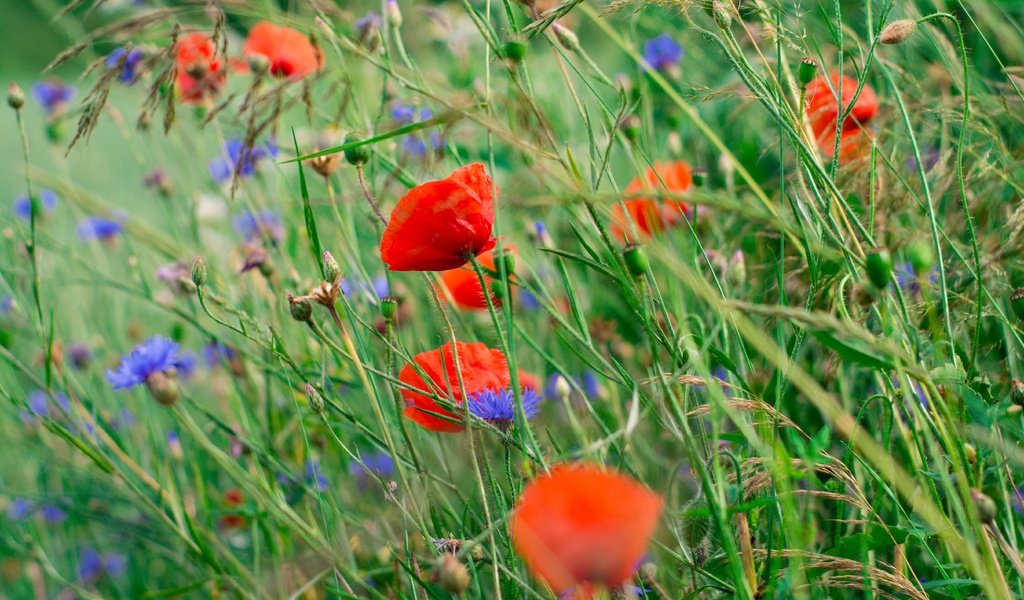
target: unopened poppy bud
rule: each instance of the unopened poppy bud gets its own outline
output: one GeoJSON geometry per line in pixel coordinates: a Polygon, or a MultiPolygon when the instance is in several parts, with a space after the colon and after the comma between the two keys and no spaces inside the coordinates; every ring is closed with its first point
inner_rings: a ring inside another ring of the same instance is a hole
{"type": "Polygon", "coordinates": [[[1018,319],[1024,319],[1024,287],[1014,289],[1011,295],[1010,300],[1011,309],[1018,319]]]}
{"type": "Polygon", "coordinates": [[[7,99],[8,105],[15,110],[19,110],[24,106],[25,100],[25,96],[23,91],[17,83],[11,82],[8,87],[7,92],[8,92],[7,99]]]}
{"type": "Polygon", "coordinates": [[[438,571],[438,581],[443,589],[448,592],[455,594],[460,594],[469,588],[470,582],[470,576],[466,567],[452,554],[446,553],[442,559],[438,571]]]}
{"type": "Polygon", "coordinates": [[[491,291],[494,298],[499,302],[503,302],[509,298],[509,293],[507,284],[503,281],[499,280],[495,280],[491,282],[491,291]]]}
{"type": "Polygon", "coordinates": [[[500,276],[502,273],[502,265],[504,268],[504,275],[507,277],[514,275],[516,263],[516,258],[511,252],[505,251],[500,260],[500,263],[496,265],[496,271],[500,276]]]}
{"type": "Polygon", "coordinates": [[[883,44],[890,45],[895,45],[900,44],[907,40],[916,30],[917,25],[914,20],[906,19],[893,21],[883,29],[879,37],[879,41],[883,44]]]}
{"type": "Polygon", "coordinates": [[[386,17],[389,25],[393,28],[398,29],[402,24],[402,15],[397,0],[387,0],[386,5],[386,17]]]}
{"type": "Polygon", "coordinates": [[[160,404],[166,406],[173,406],[176,402],[179,396],[179,390],[175,375],[173,373],[159,372],[154,372],[146,378],[145,384],[152,397],[160,404]]]}
{"type": "Polygon", "coordinates": [[[555,22],[552,26],[555,36],[560,45],[566,50],[572,52],[577,52],[580,48],[578,36],[569,28],[557,22],[555,22]]]}
{"type": "Polygon", "coordinates": [[[502,56],[508,60],[515,62],[519,62],[523,60],[527,51],[527,47],[526,43],[520,40],[510,40],[503,45],[502,52],[502,56]]]}
{"type": "MultiPolygon", "coordinates": [[[[691,550],[696,550],[708,536],[711,526],[710,515],[701,515],[687,514],[682,518],[681,529],[682,539],[691,550]]],[[[689,513],[707,510],[707,504],[705,500],[702,496],[696,496],[687,503],[684,507],[684,513],[689,513]]]]}
{"type": "Polygon", "coordinates": [[[702,167],[697,167],[692,170],[691,174],[692,180],[693,185],[697,187],[702,187],[705,185],[707,178],[707,170],[702,167]]]}
{"type": "Polygon", "coordinates": [[[329,251],[325,250],[323,252],[323,270],[326,280],[331,283],[338,281],[341,275],[341,268],[338,262],[329,251]]]}
{"type": "Polygon", "coordinates": [[[323,413],[325,408],[325,402],[323,397],[312,385],[307,383],[306,386],[306,394],[308,406],[312,413],[319,415],[323,413]]]}
{"type": "Polygon", "coordinates": [[[634,115],[630,115],[623,120],[621,127],[623,133],[628,140],[635,143],[640,137],[642,130],[641,122],[639,118],[634,115]]]}
{"type": "Polygon", "coordinates": [[[202,257],[196,257],[193,263],[191,271],[191,277],[192,281],[196,286],[198,288],[204,286],[207,280],[207,268],[202,257]]]}
{"type": "Polygon", "coordinates": [[[813,59],[808,57],[801,60],[798,70],[798,79],[802,87],[806,87],[810,82],[814,80],[817,75],[818,65],[813,59]]]}
{"type": "Polygon", "coordinates": [[[877,289],[882,290],[888,285],[892,277],[892,262],[891,257],[888,251],[884,249],[879,249],[868,254],[865,266],[868,277],[871,282],[877,289]]]}
{"type": "Polygon", "coordinates": [[[253,54],[248,59],[248,65],[253,74],[257,76],[263,75],[269,71],[270,63],[266,56],[259,54],[253,54]]]}
{"type": "MultiPolygon", "coordinates": [[[[361,145],[356,147],[347,149],[344,153],[346,161],[355,166],[361,166],[369,161],[370,153],[367,145],[361,145]]],[[[350,144],[362,141],[362,137],[354,133],[349,133],[344,140],[344,144],[350,144]]]]}
{"type": "Polygon", "coordinates": [[[298,297],[288,294],[289,310],[293,319],[300,322],[306,322],[310,321],[312,314],[312,304],[307,297],[298,297]]]}
{"type": "Polygon", "coordinates": [[[984,524],[991,524],[995,519],[997,515],[997,507],[994,501],[984,493],[977,489],[972,489],[970,493],[972,500],[977,508],[980,520],[984,524]]]}
{"type": "Polygon", "coordinates": [[[929,244],[922,242],[914,242],[909,247],[907,252],[909,261],[916,274],[925,274],[929,272],[934,264],[935,257],[932,249],[929,244]]]}
{"type": "Polygon", "coordinates": [[[381,300],[380,309],[381,314],[384,319],[390,321],[394,319],[397,313],[398,303],[396,297],[388,296],[381,300]]]}
{"type": "Polygon", "coordinates": [[[630,244],[623,250],[623,257],[628,270],[633,277],[641,277],[648,271],[650,264],[648,256],[645,250],[639,244],[630,244]]]}
{"type": "Polygon", "coordinates": [[[971,464],[975,464],[977,461],[977,452],[975,448],[972,444],[964,444],[964,451],[967,461],[971,464]]]}

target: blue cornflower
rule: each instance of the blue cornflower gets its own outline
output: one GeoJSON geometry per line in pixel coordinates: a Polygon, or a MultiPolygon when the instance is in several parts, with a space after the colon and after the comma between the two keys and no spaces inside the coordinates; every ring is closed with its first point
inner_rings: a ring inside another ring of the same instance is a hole
{"type": "Polygon", "coordinates": [[[268,209],[263,209],[256,213],[247,211],[234,219],[234,229],[248,242],[262,239],[266,236],[276,243],[280,242],[283,238],[283,227],[279,215],[268,209]]]}
{"type": "Polygon", "coordinates": [[[391,114],[392,118],[399,124],[403,124],[411,122],[414,120],[416,113],[416,108],[412,105],[408,105],[398,104],[392,109],[391,114]]]}
{"type": "Polygon", "coordinates": [[[328,482],[322,471],[319,461],[312,459],[308,459],[305,464],[305,477],[310,486],[317,490],[323,492],[328,490],[328,482]]]}
{"type": "MultiPolygon", "coordinates": [[[[918,294],[921,290],[920,280],[915,270],[910,262],[903,262],[896,265],[894,269],[894,282],[902,291],[912,294],[918,294]]],[[[929,281],[933,284],[937,283],[938,274],[938,270],[936,266],[929,275],[929,281]]]]}
{"type": "Polygon", "coordinates": [[[374,276],[369,284],[359,280],[353,282],[343,277],[339,283],[339,288],[346,297],[352,297],[356,294],[366,293],[378,300],[388,296],[390,292],[387,279],[384,275],[374,276]]]}
{"type": "Polygon", "coordinates": [[[187,380],[191,378],[195,372],[198,364],[198,357],[193,351],[184,351],[180,353],[178,363],[176,366],[178,378],[182,380],[187,380]]]}
{"type": "Polygon", "coordinates": [[[104,569],[108,576],[115,579],[120,578],[125,574],[127,570],[128,560],[126,555],[118,553],[109,553],[104,556],[103,562],[104,569]]]}
{"type": "Polygon", "coordinates": [[[7,508],[6,514],[9,519],[19,521],[28,518],[32,513],[36,505],[31,500],[24,498],[15,498],[7,508]]]}
{"type": "MultiPolygon", "coordinates": [[[[54,417],[57,413],[51,410],[50,402],[46,393],[41,390],[35,390],[30,392],[26,401],[30,412],[22,415],[23,420],[27,423],[32,423],[37,417],[54,417]]],[[[69,402],[67,396],[61,392],[56,395],[56,403],[58,408],[65,413],[69,412],[70,408],[69,402]]]]}
{"type": "MultiPolygon", "coordinates": [[[[37,218],[45,213],[50,213],[55,207],[58,200],[56,194],[51,190],[43,188],[39,190],[37,197],[37,218]]],[[[16,198],[13,204],[14,211],[17,216],[25,220],[29,220],[31,216],[32,203],[28,195],[24,195],[16,198]]]]}
{"type": "Polygon", "coordinates": [[[45,521],[55,524],[62,523],[67,517],[66,511],[54,504],[45,504],[40,507],[40,513],[45,521]]]}
{"type": "Polygon", "coordinates": [[[110,426],[114,431],[121,431],[134,425],[137,421],[136,417],[132,411],[126,407],[120,409],[117,416],[111,421],[110,426]]]}
{"type": "Polygon", "coordinates": [[[90,216],[80,222],[76,228],[76,232],[79,238],[84,241],[97,240],[110,242],[123,232],[123,226],[119,221],[98,216],[90,216]]]}
{"type": "Polygon", "coordinates": [[[393,475],[395,467],[393,460],[389,454],[382,452],[375,452],[360,455],[362,465],[357,461],[351,461],[348,466],[348,471],[350,475],[354,477],[359,485],[364,485],[370,481],[371,474],[381,479],[387,479],[393,475]]]}
{"type": "Polygon", "coordinates": [[[426,155],[427,149],[426,143],[420,137],[413,135],[409,135],[404,138],[401,143],[401,149],[403,153],[411,156],[422,157],[426,155]]]}
{"type": "Polygon", "coordinates": [[[215,182],[222,183],[231,179],[237,170],[238,177],[246,177],[254,174],[260,161],[266,158],[272,158],[278,155],[277,146],[272,141],[262,145],[248,146],[240,139],[233,139],[226,142],[224,150],[221,156],[209,162],[209,171],[215,182]]]}
{"type": "Polygon", "coordinates": [[[587,369],[580,375],[579,382],[581,387],[586,395],[591,398],[598,397],[601,393],[601,389],[598,377],[596,373],[593,370],[587,369]]]}
{"type": "Polygon", "coordinates": [[[10,296],[5,295],[5,296],[0,297],[0,314],[6,314],[12,310],[15,304],[14,299],[10,296]]]}
{"type": "Polygon", "coordinates": [[[128,388],[144,384],[154,374],[177,370],[181,364],[181,358],[178,353],[179,345],[169,339],[157,335],[136,346],[131,353],[122,357],[121,362],[117,370],[107,370],[107,381],[112,384],[114,390],[128,388]]]}
{"type": "Polygon", "coordinates": [[[213,340],[203,346],[202,353],[204,360],[209,368],[213,368],[224,362],[228,362],[232,360],[237,356],[237,352],[231,347],[216,340],[213,340]]]}
{"type": "Polygon", "coordinates": [[[136,79],[139,69],[144,58],[143,52],[137,48],[127,49],[122,47],[115,50],[106,57],[105,66],[109,69],[120,67],[118,78],[122,83],[131,83],[136,79]]]}
{"type": "Polygon", "coordinates": [[[379,30],[382,24],[381,17],[376,13],[371,11],[361,18],[356,20],[354,25],[357,30],[363,36],[371,30],[379,30]]]}
{"type": "Polygon", "coordinates": [[[78,564],[77,573],[80,580],[87,583],[93,583],[105,574],[112,578],[119,578],[125,574],[127,567],[127,557],[119,553],[109,553],[102,555],[94,548],[86,546],[82,549],[78,564]]]}
{"type": "Polygon", "coordinates": [[[665,70],[678,64],[683,56],[683,48],[669,34],[663,34],[648,40],[644,44],[643,61],[651,68],[657,70],[665,70]]]}
{"type": "Polygon", "coordinates": [[[542,306],[541,302],[535,294],[523,287],[519,287],[517,295],[519,308],[526,311],[534,311],[539,310],[542,306]]]}
{"type": "Polygon", "coordinates": [[[77,89],[73,86],[65,84],[59,80],[52,79],[41,81],[33,85],[31,95],[49,115],[53,115],[63,111],[63,110],[75,97],[77,93],[77,89]]]}
{"type": "MultiPolygon", "coordinates": [[[[495,390],[488,389],[471,395],[468,407],[472,414],[488,422],[499,426],[506,427],[513,422],[515,413],[515,403],[513,391],[507,389],[495,390]]],[[[522,395],[523,408],[527,418],[531,419],[539,413],[538,404],[542,398],[531,388],[524,388],[522,395]]]]}

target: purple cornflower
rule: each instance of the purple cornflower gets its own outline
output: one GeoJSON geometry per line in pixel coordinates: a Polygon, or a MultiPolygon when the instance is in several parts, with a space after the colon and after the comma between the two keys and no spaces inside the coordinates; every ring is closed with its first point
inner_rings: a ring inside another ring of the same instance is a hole
{"type": "MultiPolygon", "coordinates": [[[[894,282],[902,291],[912,294],[918,294],[921,290],[920,280],[915,270],[910,262],[903,262],[896,265],[894,269],[894,282]]],[[[929,281],[933,284],[937,283],[938,275],[938,270],[936,266],[929,275],[929,281]]]]}
{"type": "Polygon", "coordinates": [[[392,118],[395,120],[397,124],[405,124],[411,122],[415,119],[416,109],[414,105],[408,105],[398,104],[392,109],[391,114],[392,118]]]}
{"type": "Polygon", "coordinates": [[[166,436],[166,442],[168,446],[168,449],[172,458],[179,460],[183,457],[183,451],[179,437],[176,431],[170,429],[166,436]]]}
{"type": "Polygon", "coordinates": [[[76,232],[79,238],[84,241],[97,240],[105,242],[113,241],[123,230],[122,224],[118,221],[98,216],[90,216],[80,222],[76,228],[76,232]]]}
{"type": "Polygon", "coordinates": [[[247,211],[234,219],[234,229],[248,242],[254,241],[268,237],[276,244],[283,239],[283,227],[280,217],[274,212],[268,209],[264,209],[256,213],[247,211]]]}
{"type": "Polygon", "coordinates": [[[0,297],[0,314],[6,314],[12,310],[15,304],[14,299],[10,296],[5,295],[5,296],[0,297]]]}
{"type": "Polygon", "coordinates": [[[7,508],[6,514],[9,519],[19,521],[26,519],[31,515],[35,507],[34,502],[25,498],[15,498],[7,508]]]}
{"type": "Polygon", "coordinates": [[[70,364],[76,369],[80,370],[86,367],[91,361],[91,350],[88,345],[78,342],[70,345],[67,352],[70,364]]]}
{"type": "Polygon", "coordinates": [[[355,27],[360,34],[360,38],[364,36],[372,30],[379,30],[382,24],[381,18],[377,13],[370,11],[364,17],[360,18],[355,21],[355,27]]]}
{"type": "Polygon", "coordinates": [[[422,157],[426,155],[427,149],[426,143],[420,137],[413,135],[409,135],[402,140],[401,145],[401,149],[403,153],[411,156],[422,157]]]}
{"type": "Polygon", "coordinates": [[[102,556],[95,548],[86,546],[82,550],[78,565],[77,573],[80,580],[87,583],[93,583],[105,574],[112,578],[119,578],[125,574],[127,567],[127,557],[119,553],[108,553],[102,556]]]}
{"type": "Polygon", "coordinates": [[[663,34],[648,40],[644,44],[643,61],[651,68],[657,70],[665,70],[675,66],[679,63],[683,56],[683,49],[669,34],[663,34]]]}
{"type": "Polygon", "coordinates": [[[312,459],[308,459],[305,464],[305,478],[309,485],[318,491],[323,492],[327,491],[328,487],[328,482],[322,471],[319,461],[312,459]]]}
{"type": "Polygon", "coordinates": [[[25,423],[32,423],[39,417],[56,417],[59,412],[67,413],[70,409],[69,401],[66,395],[62,393],[56,394],[56,402],[58,410],[51,410],[51,404],[46,392],[39,390],[35,390],[29,394],[26,402],[30,412],[23,412],[22,419],[25,423]]]}
{"type": "Polygon", "coordinates": [[[387,479],[393,475],[395,467],[393,460],[389,454],[382,452],[373,452],[375,453],[362,454],[360,457],[362,464],[357,461],[351,461],[348,466],[348,471],[350,475],[354,477],[359,485],[365,485],[370,481],[371,475],[375,476],[381,479],[387,479]]]}
{"type": "Polygon", "coordinates": [[[237,352],[231,347],[216,340],[213,340],[203,346],[202,352],[203,358],[208,368],[213,368],[224,362],[229,362],[237,356],[237,352]]]}
{"type": "Polygon", "coordinates": [[[193,351],[184,351],[180,353],[178,363],[176,366],[178,378],[182,380],[187,380],[191,378],[195,372],[198,364],[198,357],[193,351]]]}
{"type": "MultiPolygon", "coordinates": [[[[507,389],[495,390],[488,389],[471,395],[468,405],[470,413],[488,422],[503,428],[509,426],[515,419],[515,401],[513,392],[507,389]]],[[[524,388],[522,394],[523,409],[527,418],[532,420],[539,412],[538,404],[542,398],[531,388],[524,388]]]]}
{"type": "Polygon", "coordinates": [[[353,282],[343,278],[339,281],[339,288],[346,297],[351,297],[356,294],[364,294],[372,296],[376,301],[388,296],[390,292],[386,276],[380,275],[372,278],[369,284],[361,280],[353,282]]]}
{"type": "Polygon", "coordinates": [[[112,384],[114,390],[125,389],[144,384],[153,375],[170,371],[177,371],[182,365],[182,358],[178,353],[179,345],[169,339],[157,335],[136,346],[129,354],[122,357],[121,363],[116,371],[108,369],[106,373],[108,382],[112,384]]]}
{"type": "Polygon", "coordinates": [[[105,60],[105,66],[109,69],[120,68],[118,76],[118,80],[127,84],[133,83],[138,75],[138,71],[144,58],[143,52],[137,48],[127,49],[123,47],[114,50],[105,60]]]}
{"type": "Polygon", "coordinates": [[[77,93],[77,89],[73,86],[65,84],[57,79],[42,80],[33,85],[31,95],[38,102],[48,115],[54,115],[63,112],[67,106],[75,97],[77,93]]]}
{"type": "Polygon", "coordinates": [[[597,375],[593,370],[587,369],[581,375],[578,380],[581,387],[586,395],[591,398],[597,397],[601,395],[601,386],[597,375]]]}
{"type": "Polygon", "coordinates": [[[531,311],[539,310],[542,306],[539,299],[535,294],[523,287],[518,287],[518,302],[519,306],[522,310],[531,311]]]}
{"type": "Polygon", "coordinates": [[[40,507],[40,513],[45,521],[52,524],[59,524],[66,520],[67,514],[65,510],[54,504],[45,504],[40,507]]]}
{"type": "Polygon", "coordinates": [[[277,146],[272,141],[262,145],[250,146],[246,145],[242,140],[233,139],[226,142],[223,153],[217,158],[209,162],[209,171],[214,180],[218,183],[222,183],[232,178],[237,170],[237,177],[245,177],[254,174],[259,163],[262,159],[276,157],[278,153],[277,146]]]}
{"type": "MultiPolygon", "coordinates": [[[[50,212],[55,208],[58,200],[56,194],[51,190],[44,188],[39,190],[36,200],[36,213],[37,217],[50,212]]],[[[25,220],[31,220],[32,202],[28,195],[24,195],[16,198],[13,204],[15,214],[19,217],[25,220]]]]}

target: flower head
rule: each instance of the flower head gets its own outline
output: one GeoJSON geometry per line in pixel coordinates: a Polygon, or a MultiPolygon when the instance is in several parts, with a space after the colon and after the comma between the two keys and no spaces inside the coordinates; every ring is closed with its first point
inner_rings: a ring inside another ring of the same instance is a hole
{"type": "MultiPolygon", "coordinates": [[[[513,392],[508,389],[493,390],[487,389],[471,395],[468,407],[472,414],[490,423],[503,427],[510,425],[515,420],[515,401],[513,392]]],[[[533,419],[539,412],[538,405],[541,399],[533,387],[524,387],[521,398],[526,418],[533,419]]]]}
{"type": "Polygon", "coordinates": [[[280,216],[270,209],[264,209],[257,212],[246,211],[234,219],[234,228],[248,243],[266,238],[277,244],[284,238],[283,226],[280,216]]]}
{"type": "Polygon", "coordinates": [[[624,190],[626,213],[621,206],[616,206],[613,211],[613,228],[620,237],[632,239],[630,220],[641,234],[652,235],[680,222],[690,214],[690,206],[676,198],[659,198],[643,194],[681,195],[692,187],[692,175],[688,164],[682,161],[665,162],[658,162],[646,170],[643,178],[634,178],[624,190]]]}
{"type": "Polygon", "coordinates": [[[300,79],[318,70],[323,65],[323,57],[304,34],[287,27],[280,27],[265,21],[259,23],[251,29],[242,51],[246,57],[264,57],[269,65],[269,73],[276,77],[300,79]]]}
{"type": "Polygon", "coordinates": [[[213,40],[203,33],[192,33],[179,40],[176,47],[176,85],[181,98],[185,103],[195,104],[217,94],[224,85],[226,72],[218,55],[213,40]]]}
{"type": "Polygon", "coordinates": [[[119,68],[118,80],[124,83],[131,84],[137,78],[139,69],[142,65],[144,54],[140,49],[136,48],[127,49],[123,47],[114,50],[105,60],[105,66],[109,69],[119,68]]]}
{"type": "Polygon", "coordinates": [[[314,459],[308,459],[305,464],[305,477],[310,486],[321,492],[327,491],[328,487],[328,483],[319,462],[314,459]]]}
{"type": "Polygon", "coordinates": [[[20,521],[30,517],[35,508],[35,503],[29,499],[23,498],[16,498],[7,506],[6,514],[9,519],[16,521],[20,521]]]}
{"type": "Polygon", "coordinates": [[[510,529],[513,545],[534,575],[560,593],[582,585],[602,585],[612,589],[618,588],[630,578],[656,527],[663,503],[659,496],[627,476],[592,465],[559,465],[548,474],[537,477],[524,490],[512,515],[510,529]]]}
{"type": "Polygon", "coordinates": [[[0,315],[9,313],[13,309],[15,305],[15,300],[11,296],[5,295],[0,297],[0,315]]]}
{"type": "Polygon", "coordinates": [[[82,241],[97,240],[108,242],[113,241],[123,230],[123,226],[119,221],[99,216],[90,216],[81,221],[76,228],[76,233],[82,241]]]}
{"type": "MultiPolygon", "coordinates": [[[[41,216],[45,213],[50,213],[55,208],[58,201],[56,194],[51,190],[45,188],[38,190],[37,201],[37,217],[41,216]]],[[[27,220],[31,219],[32,202],[28,195],[24,195],[16,198],[13,205],[15,214],[22,219],[27,220]]]]}
{"type": "Polygon", "coordinates": [[[122,357],[121,362],[117,370],[106,370],[107,379],[112,385],[115,390],[128,388],[144,384],[154,375],[160,373],[176,372],[183,364],[182,358],[179,354],[179,345],[169,339],[157,335],[136,346],[131,353],[122,357]]]}
{"type": "Polygon", "coordinates": [[[382,452],[363,453],[360,457],[362,464],[358,461],[351,461],[348,466],[348,471],[356,480],[359,485],[364,485],[369,482],[371,475],[381,479],[386,479],[393,476],[395,468],[394,462],[392,458],[388,453],[382,452]]]}
{"type": "MultiPolygon", "coordinates": [[[[840,114],[848,109],[858,90],[858,80],[848,76],[840,77],[838,73],[832,73],[829,77],[821,76],[816,78],[807,86],[805,111],[816,140],[823,154],[829,157],[833,156],[836,131],[840,114]],[[841,103],[838,100],[841,87],[841,103]]],[[[865,137],[862,130],[878,113],[879,103],[874,91],[870,86],[864,85],[849,115],[843,122],[840,129],[840,156],[857,156],[863,148],[865,137]]]]}
{"type": "Polygon", "coordinates": [[[59,506],[54,504],[45,504],[40,507],[40,514],[46,522],[53,524],[59,524],[66,520],[67,514],[65,510],[59,506]]]}
{"type": "Polygon", "coordinates": [[[490,389],[499,390],[509,387],[510,379],[505,358],[500,351],[487,348],[483,343],[456,343],[460,373],[456,372],[451,343],[434,350],[418,354],[412,358],[418,369],[411,364],[405,365],[399,373],[399,381],[422,392],[402,388],[401,393],[406,405],[403,415],[428,430],[448,433],[461,431],[465,428],[456,415],[440,407],[431,395],[452,399],[456,405],[462,403],[462,391],[459,385],[460,377],[467,395],[471,398],[477,393],[490,389]],[[426,381],[417,370],[421,370],[428,376],[426,381]],[[454,420],[447,420],[439,416],[447,417],[454,420]]]}
{"type": "Polygon", "coordinates": [[[77,90],[74,86],[68,85],[56,79],[48,79],[37,83],[33,85],[31,94],[49,116],[53,116],[61,114],[65,111],[67,107],[77,94],[77,90]]]}
{"type": "Polygon", "coordinates": [[[678,64],[683,56],[683,48],[668,34],[662,34],[654,38],[647,40],[644,44],[643,60],[651,68],[657,70],[665,70],[678,64]]]}
{"type": "Polygon", "coordinates": [[[392,271],[438,271],[458,268],[466,264],[471,256],[477,256],[494,247],[496,240],[492,234],[494,218],[493,182],[482,164],[474,163],[457,170],[446,179],[428,182],[415,187],[402,198],[392,212],[380,244],[382,258],[392,271]]]}
{"type": "Polygon", "coordinates": [[[248,146],[241,140],[233,139],[226,142],[222,155],[209,162],[209,171],[214,180],[218,183],[224,183],[236,176],[240,178],[247,177],[254,174],[260,161],[266,158],[271,158],[276,156],[278,152],[277,145],[271,142],[262,145],[248,146]]]}

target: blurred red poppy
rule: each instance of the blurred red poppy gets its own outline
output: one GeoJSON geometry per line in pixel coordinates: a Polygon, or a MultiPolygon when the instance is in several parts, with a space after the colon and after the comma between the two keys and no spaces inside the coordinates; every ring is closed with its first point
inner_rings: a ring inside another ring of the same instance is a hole
{"type": "Polygon", "coordinates": [[[247,57],[262,56],[268,61],[268,69],[271,74],[278,77],[300,79],[318,70],[323,65],[323,57],[306,36],[296,30],[286,27],[280,27],[268,22],[262,21],[252,28],[243,48],[243,55],[247,57]]]}
{"type": "Polygon", "coordinates": [[[478,256],[494,247],[496,240],[492,235],[494,216],[494,194],[496,190],[482,163],[473,163],[455,171],[447,178],[418,185],[407,193],[394,208],[382,237],[380,247],[382,258],[391,271],[441,271],[455,269],[466,264],[472,256],[478,256]]]}
{"type": "MultiPolygon", "coordinates": [[[[832,73],[829,78],[820,75],[807,86],[805,111],[816,141],[825,156],[832,157],[834,153],[835,135],[840,112],[840,104],[837,100],[840,86],[840,77],[838,73],[832,73]]],[[[840,134],[840,157],[852,157],[862,152],[866,147],[869,140],[862,129],[878,114],[879,104],[876,94],[870,86],[865,85],[862,90],[848,117],[842,123],[840,134]]],[[[848,76],[842,76],[842,110],[846,109],[852,102],[858,86],[858,80],[848,76]]]]}
{"type": "Polygon", "coordinates": [[[511,517],[510,530],[514,546],[533,574],[557,592],[565,592],[574,588],[583,596],[596,585],[616,589],[628,581],[645,551],[656,527],[663,503],[661,497],[627,476],[593,465],[577,464],[556,466],[549,474],[540,476],[526,486],[511,517]]]}
{"type": "MultiPolygon", "coordinates": [[[[679,195],[689,190],[692,185],[692,176],[688,164],[682,160],[670,162],[657,162],[646,170],[644,177],[632,180],[624,190],[626,211],[640,233],[648,235],[661,231],[682,221],[683,217],[691,216],[689,205],[674,198],[660,198],[648,197],[641,194],[654,192],[669,195],[679,195]]],[[[620,238],[631,239],[629,221],[621,206],[616,206],[613,212],[613,230],[620,238]]]]}
{"type": "MultiPolygon", "coordinates": [[[[458,432],[464,429],[463,423],[448,421],[429,413],[435,413],[457,419],[462,418],[440,407],[429,394],[435,394],[443,398],[451,396],[456,404],[462,404],[463,398],[454,364],[451,342],[440,348],[415,355],[413,359],[430,380],[425,382],[412,364],[405,365],[401,370],[398,377],[400,381],[426,393],[420,393],[405,389],[400,390],[406,405],[403,415],[429,430],[439,432],[458,432]]],[[[469,343],[455,342],[463,385],[468,396],[487,389],[497,390],[509,387],[510,379],[507,364],[500,351],[492,349],[481,343],[469,343]]]]}
{"type": "Polygon", "coordinates": [[[217,55],[215,44],[211,38],[201,33],[192,33],[180,39],[176,46],[176,86],[180,97],[185,103],[195,104],[218,94],[225,82],[226,73],[220,59],[217,55]]]}
{"type": "MultiPolygon", "coordinates": [[[[226,529],[236,529],[242,527],[246,524],[246,520],[244,516],[240,514],[229,513],[225,514],[220,517],[220,526],[226,529]]],[[[242,491],[237,488],[231,488],[225,492],[223,499],[223,503],[226,507],[233,508],[240,507],[244,501],[244,496],[242,491]]]]}
{"type": "MultiPolygon", "coordinates": [[[[477,274],[471,265],[465,265],[459,268],[440,272],[441,284],[447,289],[455,303],[460,308],[470,310],[487,309],[487,302],[477,274]]],[[[480,255],[478,260],[484,270],[496,271],[494,252],[489,251],[480,255]]],[[[495,307],[500,306],[500,300],[491,292],[491,301],[495,307]]],[[[485,274],[484,279],[489,291],[491,288],[491,277],[485,274]]],[[[505,252],[514,252],[513,248],[507,248],[505,252]]]]}

